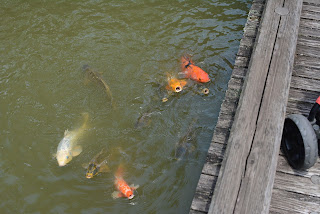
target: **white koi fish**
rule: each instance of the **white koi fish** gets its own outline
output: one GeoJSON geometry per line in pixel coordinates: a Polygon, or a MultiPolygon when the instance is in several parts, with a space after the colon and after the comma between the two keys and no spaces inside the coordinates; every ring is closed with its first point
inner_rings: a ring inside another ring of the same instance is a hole
{"type": "Polygon", "coordinates": [[[56,156],[59,166],[64,166],[72,160],[72,158],[78,155],[82,152],[82,147],[78,145],[77,146],[78,140],[82,135],[83,135],[84,131],[87,127],[87,122],[89,117],[89,113],[83,113],[84,120],[83,124],[80,128],[70,131],[66,130],[64,134],[64,138],[61,140],[57,148],[57,151],[56,156]]]}

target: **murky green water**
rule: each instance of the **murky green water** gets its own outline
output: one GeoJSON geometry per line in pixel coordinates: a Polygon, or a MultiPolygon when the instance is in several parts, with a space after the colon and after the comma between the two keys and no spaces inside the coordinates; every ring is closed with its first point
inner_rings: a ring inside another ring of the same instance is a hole
{"type": "Polygon", "coordinates": [[[228,82],[251,0],[173,1],[29,1],[14,1],[0,1],[0,53],[0,190],[1,194],[0,213],[188,213],[194,193],[228,82]],[[186,52],[192,54],[194,62],[208,72],[212,81],[205,84],[194,84],[164,103],[160,102],[165,95],[166,73],[179,73],[179,57],[186,52]],[[59,167],[53,155],[66,129],[72,130],[82,124],[81,112],[89,112],[89,127],[81,141],[83,152],[64,167],[59,167]],[[140,185],[134,199],[130,200],[124,198],[114,199],[110,196],[115,189],[113,173],[121,162],[125,167],[125,181],[140,185]],[[112,157],[109,162],[112,173],[100,174],[92,179],[87,179],[82,164],[87,162],[105,146],[112,157]],[[118,109],[111,108],[109,99],[100,85],[87,82],[81,68],[85,63],[98,71],[109,85],[118,109]],[[189,141],[189,149],[181,161],[174,160],[175,145],[186,133],[189,125],[194,119],[198,119],[195,125],[196,138],[189,141]],[[142,129],[134,129],[137,118],[145,112],[153,112],[150,124],[142,129]],[[198,91],[207,86],[211,90],[208,96],[201,95],[198,91]]]}

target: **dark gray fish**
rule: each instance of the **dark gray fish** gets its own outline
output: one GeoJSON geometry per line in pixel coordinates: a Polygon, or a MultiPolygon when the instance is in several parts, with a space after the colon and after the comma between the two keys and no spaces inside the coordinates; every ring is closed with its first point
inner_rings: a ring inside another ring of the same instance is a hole
{"type": "Polygon", "coordinates": [[[135,129],[140,129],[145,127],[149,125],[150,125],[151,121],[151,115],[155,113],[156,112],[148,112],[150,111],[146,112],[140,115],[141,116],[137,119],[137,123],[136,121],[134,128],[135,126],[135,129]]]}
{"type": "Polygon", "coordinates": [[[190,153],[190,152],[194,147],[192,143],[195,139],[196,135],[196,129],[194,126],[195,122],[196,124],[197,119],[194,119],[189,126],[187,131],[185,135],[176,143],[175,148],[175,159],[180,160],[188,153],[190,153]]]}
{"type": "Polygon", "coordinates": [[[113,109],[116,109],[116,106],[110,89],[108,85],[103,79],[100,73],[97,72],[93,70],[90,66],[86,64],[87,65],[83,65],[82,69],[86,74],[88,79],[94,80],[95,81],[103,86],[105,90],[107,95],[111,101],[111,106],[112,104],[113,109]]]}

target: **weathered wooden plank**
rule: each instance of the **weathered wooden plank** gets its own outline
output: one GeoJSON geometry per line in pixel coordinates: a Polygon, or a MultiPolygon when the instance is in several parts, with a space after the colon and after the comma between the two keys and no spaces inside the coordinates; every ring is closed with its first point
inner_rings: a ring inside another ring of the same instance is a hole
{"type": "MultiPolygon", "coordinates": [[[[226,98],[222,104],[221,107],[220,111],[226,114],[228,113],[226,112],[234,112],[236,110],[238,103],[237,105],[237,100],[233,100],[228,98],[226,98]]],[[[236,99],[238,98],[233,98],[236,99]]]]}
{"type": "MultiPolygon", "coordinates": [[[[283,1],[271,1],[267,1],[266,7],[259,32],[257,38],[257,43],[251,57],[251,62],[244,87],[244,91],[241,96],[239,105],[232,128],[232,133],[229,138],[226,154],[221,167],[215,192],[210,206],[209,213],[232,213],[235,207],[238,193],[240,186],[248,151],[250,150],[251,142],[248,146],[244,141],[251,141],[253,137],[256,122],[264,86],[264,82],[267,74],[278,27],[280,18],[280,15],[275,13],[275,9],[282,6],[283,1]]],[[[238,66],[242,68],[246,66],[238,66]]]]}
{"type": "Polygon", "coordinates": [[[312,46],[311,47],[304,44],[307,44],[305,43],[303,44],[298,42],[297,47],[296,54],[298,55],[312,57],[320,59],[320,49],[318,48],[316,48],[312,46]]]}
{"type": "Polygon", "coordinates": [[[217,127],[216,127],[213,135],[212,142],[217,143],[223,144],[227,144],[229,135],[230,134],[230,130],[228,128],[226,129],[221,128],[217,127]]]}
{"type": "Polygon", "coordinates": [[[266,0],[253,0],[253,3],[257,3],[264,4],[266,0]]]}
{"type": "Polygon", "coordinates": [[[236,113],[232,112],[228,112],[228,114],[221,114],[220,112],[218,120],[216,127],[226,129],[230,129],[232,125],[232,123],[234,119],[234,114],[236,113]]]}
{"type": "Polygon", "coordinates": [[[232,73],[232,77],[235,78],[240,78],[244,79],[247,73],[247,68],[235,67],[234,68],[232,73]]]}
{"type": "Polygon", "coordinates": [[[320,69],[320,62],[319,58],[315,58],[306,56],[297,55],[295,65],[298,66],[307,66],[305,67],[320,69]]]}
{"type": "Polygon", "coordinates": [[[291,167],[290,166],[284,156],[280,155],[279,156],[277,170],[277,172],[281,172],[287,174],[295,175],[295,176],[299,175],[299,176],[311,178],[311,176],[319,176],[320,174],[320,165],[319,161],[312,167],[309,169],[305,171],[296,170],[291,167]]]}
{"type": "Polygon", "coordinates": [[[255,39],[256,38],[248,37],[245,36],[241,39],[239,49],[237,55],[238,56],[246,57],[250,57],[252,52],[253,47],[255,39]]]}
{"type": "Polygon", "coordinates": [[[309,28],[306,26],[302,26],[302,24],[300,24],[299,36],[310,37],[314,38],[318,38],[319,40],[320,36],[319,31],[309,28]]]}
{"type": "Polygon", "coordinates": [[[320,78],[320,69],[311,68],[304,66],[296,66],[298,65],[294,66],[293,73],[294,76],[298,76],[303,77],[315,79],[319,80],[320,78]]]}
{"type": "Polygon", "coordinates": [[[320,185],[318,184],[313,183],[313,182],[311,178],[298,176],[288,174],[280,172],[277,172],[276,175],[274,182],[274,189],[279,189],[298,193],[302,194],[316,197],[320,197],[320,185]]]}
{"type": "Polygon", "coordinates": [[[288,11],[287,15],[283,13],[281,18],[268,75],[259,113],[256,130],[246,164],[245,176],[242,180],[237,202],[236,207],[234,212],[245,213],[268,213],[272,192],[273,182],[275,175],[279,150],[282,136],[283,122],[285,118],[286,106],[286,101],[288,98],[290,82],[295,53],[299,24],[300,16],[303,0],[286,0],[284,6],[288,11]]]}
{"type": "Polygon", "coordinates": [[[250,20],[250,17],[260,17],[262,14],[264,8],[264,4],[266,3],[253,2],[249,12],[248,17],[250,20]]]}
{"type": "Polygon", "coordinates": [[[320,13],[316,13],[312,11],[302,10],[301,17],[301,18],[308,19],[318,20],[319,22],[320,18],[320,13]]]}
{"type": "Polygon", "coordinates": [[[311,37],[300,36],[298,39],[297,44],[299,45],[308,46],[308,48],[311,47],[319,49],[320,45],[319,46],[320,40],[316,38],[315,39],[311,37]]]}
{"type": "Polygon", "coordinates": [[[203,174],[201,174],[196,190],[194,198],[191,205],[191,209],[194,210],[204,212],[208,212],[214,188],[216,184],[217,178],[216,176],[212,176],[203,174]]]}
{"type": "Polygon", "coordinates": [[[203,214],[208,212],[203,212],[191,209],[189,213],[190,214],[203,214]]]}
{"type": "MultiPolygon", "coordinates": [[[[235,78],[231,78],[228,83],[228,90],[233,91],[237,91],[237,92],[241,90],[243,83],[244,82],[243,79],[235,78]]],[[[237,96],[239,95],[238,93],[237,96]]]]}
{"type": "Polygon", "coordinates": [[[256,34],[258,30],[259,24],[260,22],[259,17],[255,17],[251,16],[250,19],[248,19],[246,24],[244,28],[244,36],[247,37],[254,37],[256,34]]]}
{"type": "Polygon", "coordinates": [[[252,51],[252,47],[242,46],[240,46],[238,51],[237,56],[247,57],[251,56],[252,51]]]}
{"type": "Polygon", "coordinates": [[[216,143],[212,143],[210,146],[206,159],[206,161],[202,170],[202,173],[205,174],[214,176],[218,176],[218,175],[223,157],[224,155],[226,145],[218,144],[216,143]]]}
{"type": "Polygon", "coordinates": [[[319,0],[304,0],[304,4],[306,4],[319,5],[320,7],[320,3],[319,0]]]}
{"type": "Polygon", "coordinates": [[[240,42],[240,46],[252,47],[254,46],[255,38],[256,37],[243,37],[240,42]]]}
{"type": "Polygon", "coordinates": [[[320,213],[320,198],[308,196],[277,189],[273,189],[271,205],[270,206],[270,213],[283,214],[289,214],[302,213],[309,214],[313,212],[316,213],[320,213]]]}
{"type": "Polygon", "coordinates": [[[243,57],[237,56],[239,57],[236,57],[234,66],[241,67],[248,67],[249,63],[249,58],[247,57],[243,57]]]}
{"type": "Polygon", "coordinates": [[[304,27],[316,29],[318,29],[316,30],[320,29],[320,24],[317,20],[301,19],[300,22],[301,26],[304,27]]]}
{"type": "Polygon", "coordinates": [[[312,104],[314,104],[316,100],[320,94],[316,93],[311,91],[298,89],[294,88],[290,88],[289,93],[289,97],[288,101],[291,102],[304,102],[312,104]]]}
{"type": "MultiPolygon", "coordinates": [[[[302,8],[302,12],[307,11],[318,13],[320,13],[320,7],[318,6],[312,5],[308,5],[304,4],[302,8]]],[[[319,4],[319,1],[318,2],[319,4]]]]}
{"type": "Polygon", "coordinates": [[[309,113],[313,105],[314,104],[304,102],[300,102],[294,101],[293,102],[289,100],[287,104],[287,108],[286,112],[287,116],[289,114],[301,114],[305,116],[308,116],[309,113]]]}
{"type": "Polygon", "coordinates": [[[292,76],[291,85],[291,87],[295,88],[300,89],[308,90],[316,92],[320,92],[320,80],[314,79],[309,79],[297,76],[292,76]]]}

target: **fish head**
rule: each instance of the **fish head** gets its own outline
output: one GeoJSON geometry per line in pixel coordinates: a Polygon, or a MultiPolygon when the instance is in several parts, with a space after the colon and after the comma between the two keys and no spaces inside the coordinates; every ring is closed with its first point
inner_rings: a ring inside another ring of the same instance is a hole
{"type": "Polygon", "coordinates": [[[93,176],[94,176],[98,173],[98,169],[96,165],[93,163],[91,163],[88,167],[86,174],[86,178],[91,179],[89,178],[93,178],[93,176]]]}
{"type": "Polygon", "coordinates": [[[72,160],[72,156],[71,152],[65,151],[66,150],[61,150],[57,152],[57,156],[56,156],[59,166],[64,166],[72,160]]]}
{"type": "Polygon", "coordinates": [[[209,82],[210,80],[209,76],[206,72],[201,69],[201,68],[198,67],[194,70],[197,70],[193,73],[195,74],[194,79],[199,82],[204,83],[209,82]]]}
{"type": "Polygon", "coordinates": [[[132,190],[130,188],[130,190],[126,192],[125,196],[129,199],[133,199],[134,198],[134,194],[132,190]]]}
{"type": "Polygon", "coordinates": [[[171,90],[177,93],[183,90],[183,88],[187,83],[187,81],[185,80],[181,80],[174,78],[173,78],[169,80],[167,88],[169,90],[171,90]]]}

